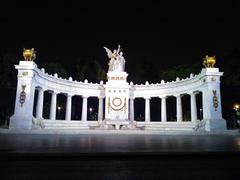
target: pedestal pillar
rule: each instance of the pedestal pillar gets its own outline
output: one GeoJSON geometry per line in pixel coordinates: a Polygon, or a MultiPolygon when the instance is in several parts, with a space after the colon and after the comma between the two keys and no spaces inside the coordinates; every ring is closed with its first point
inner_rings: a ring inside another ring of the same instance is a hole
{"type": "Polygon", "coordinates": [[[9,124],[9,128],[26,129],[32,129],[33,111],[34,100],[35,88],[36,84],[34,79],[35,73],[34,69],[36,68],[36,64],[32,61],[21,61],[20,60],[19,65],[15,65],[15,67],[18,71],[17,82],[16,96],[15,103],[15,107],[13,116],[11,116],[9,124]]]}
{"type": "Polygon", "coordinates": [[[71,94],[67,94],[66,110],[65,119],[66,120],[70,121],[71,119],[71,115],[72,101],[72,95],[71,94]]]}
{"type": "Polygon", "coordinates": [[[43,110],[43,106],[44,94],[44,90],[41,88],[39,88],[38,91],[38,98],[36,112],[36,117],[37,119],[41,119],[42,118],[43,110]]]}
{"type": "Polygon", "coordinates": [[[182,122],[182,106],[181,95],[178,95],[176,96],[177,100],[177,104],[176,102],[177,106],[177,122],[182,122]]]}
{"type": "Polygon", "coordinates": [[[145,122],[150,122],[150,97],[146,97],[145,100],[145,122]]]}
{"type": "Polygon", "coordinates": [[[196,101],[196,97],[195,93],[192,93],[191,96],[191,120],[192,122],[197,120],[197,108],[196,101]]]}
{"type": "Polygon", "coordinates": [[[100,125],[103,120],[103,97],[98,97],[99,101],[98,110],[98,121],[100,125]]]}
{"type": "Polygon", "coordinates": [[[56,120],[56,109],[57,97],[57,93],[56,92],[52,92],[51,100],[50,113],[50,120],[56,120]]]}
{"type": "Polygon", "coordinates": [[[161,97],[161,122],[166,122],[167,121],[167,117],[166,102],[166,97],[161,97]]]}
{"type": "Polygon", "coordinates": [[[89,97],[85,96],[82,96],[83,99],[82,104],[82,115],[81,120],[83,121],[87,121],[87,98],[89,97]]]}
{"type": "Polygon", "coordinates": [[[223,119],[222,114],[221,98],[220,83],[220,78],[223,74],[223,72],[219,72],[219,68],[207,68],[202,70],[202,74],[206,74],[203,76],[204,82],[203,86],[202,84],[203,106],[203,121],[205,121],[205,129],[206,131],[225,130],[227,129],[226,125],[226,121],[223,119]]]}
{"type": "Polygon", "coordinates": [[[134,121],[134,98],[130,98],[130,121],[134,121]]]}

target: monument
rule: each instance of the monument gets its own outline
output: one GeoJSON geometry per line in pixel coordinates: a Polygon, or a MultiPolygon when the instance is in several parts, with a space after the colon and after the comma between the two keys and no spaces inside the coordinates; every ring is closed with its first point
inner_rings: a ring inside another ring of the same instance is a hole
{"type": "Polygon", "coordinates": [[[125,60],[123,56],[123,52],[121,50],[120,45],[119,45],[117,50],[112,51],[105,47],[104,47],[107,53],[107,55],[109,59],[109,64],[108,62],[109,67],[107,75],[107,80],[105,87],[105,97],[106,101],[105,106],[105,116],[104,127],[108,128],[108,125],[113,125],[117,129],[121,128],[120,127],[120,126],[124,126],[128,128],[132,128],[135,127],[130,125],[134,125],[134,121],[129,119],[129,92],[130,86],[128,82],[127,83],[127,78],[128,74],[125,71],[125,60]]]}
{"type": "Polygon", "coordinates": [[[176,81],[168,82],[162,80],[158,83],[152,84],[145,82],[145,84],[135,84],[127,81],[128,74],[125,71],[125,59],[120,44],[117,49],[111,50],[105,47],[109,61],[108,63],[107,82],[91,83],[86,80],[84,82],[73,80],[72,76],[67,79],[59,78],[57,72],[53,75],[46,73],[44,68],[39,69],[35,63],[36,53],[34,49],[24,49],[23,53],[24,59],[19,62],[15,67],[18,71],[18,79],[14,114],[10,119],[10,123],[9,127],[13,129],[65,129],[86,130],[105,129],[102,131],[109,129],[121,130],[132,129],[138,130],[171,131],[216,131],[226,130],[226,123],[222,116],[220,85],[220,78],[223,74],[215,65],[216,61],[215,57],[206,56],[203,61],[204,67],[199,74],[194,75],[192,74],[184,79],[176,77],[176,81]],[[134,98],[144,98],[145,102],[145,117],[144,121],[136,121],[134,114],[134,98]],[[98,97],[98,117],[97,121],[89,121],[87,112],[88,108],[88,97],[98,97]],[[72,119],[71,115],[72,107],[72,96],[81,96],[82,99],[81,120],[72,119]],[[65,118],[63,121],[56,118],[57,101],[59,93],[66,95],[65,118]],[[160,115],[160,120],[151,121],[151,107],[150,105],[152,97],[158,98],[161,102],[160,115]],[[190,121],[183,121],[182,98],[185,94],[190,96],[191,117],[190,121]],[[176,121],[170,121],[168,115],[167,102],[169,97],[174,97],[176,100],[176,121]],[[43,117],[44,94],[49,92],[51,99],[48,117],[43,117]],[[202,102],[201,109],[203,113],[203,118],[199,120],[196,94],[201,94],[202,102]],[[34,104],[36,104],[36,112],[34,115],[34,104]],[[34,97],[37,92],[37,98],[34,97]]]}

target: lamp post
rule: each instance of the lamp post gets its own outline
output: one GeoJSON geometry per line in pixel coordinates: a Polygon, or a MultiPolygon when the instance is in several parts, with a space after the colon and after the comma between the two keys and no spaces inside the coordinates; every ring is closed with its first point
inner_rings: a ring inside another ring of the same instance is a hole
{"type": "Polygon", "coordinates": [[[93,109],[91,106],[89,109],[90,113],[94,110],[93,109]]]}
{"type": "Polygon", "coordinates": [[[57,111],[58,109],[57,113],[58,111],[58,119],[62,118],[60,116],[60,112],[62,108],[61,106],[57,106],[57,111]]]}
{"type": "Polygon", "coordinates": [[[89,109],[89,118],[92,119],[92,114],[93,108],[91,106],[89,109]]]}
{"type": "Polygon", "coordinates": [[[239,112],[240,108],[240,105],[239,104],[235,104],[233,107],[234,111],[234,119],[236,120],[234,124],[235,124],[236,128],[240,127],[240,110],[239,112]]]}
{"type": "Polygon", "coordinates": [[[239,110],[240,106],[239,104],[235,104],[234,106],[234,110],[237,111],[239,110]]]}

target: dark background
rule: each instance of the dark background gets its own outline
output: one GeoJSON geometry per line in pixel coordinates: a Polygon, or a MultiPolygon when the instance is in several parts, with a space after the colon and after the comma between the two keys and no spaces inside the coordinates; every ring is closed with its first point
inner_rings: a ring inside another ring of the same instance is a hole
{"type": "Polygon", "coordinates": [[[240,70],[239,61],[240,55],[239,32],[239,1],[233,1],[182,1],[178,2],[172,1],[161,2],[151,1],[140,2],[136,1],[126,3],[122,1],[101,2],[89,1],[85,2],[69,1],[8,1],[1,4],[0,9],[0,52],[1,108],[1,123],[13,113],[16,83],[16,72],[13,67],[22,57],[22,49],[35,47],[37,54],[37,59],[35,60],[39,67],[44,67],[50,73],[58,72],[63,77],[71,76],[75,79],[80,80],[88,79],[93,82],[98,82],[106,77],[104,75],[107,70],[108,59],[103,46],[113,49],[121,43],[126,61],[126,70],[129,74],[128,80],[138,84],[147,81],[151,83],[159,82],[163,79],[168,80],[173,80],[178,76],[182,78],[188,76],[190,72],[199,73],[202,67],[202,58],[207,54],[211,56],[216,55],[217,59],[217,66],[225,73],[222,79],[222,101],[224,118],[231,121],[233,117],[232,105],[240,101],[239,91],[240,83],[240,70]]]}
{"type": "MultiPolygon", "coordinates": [[[[160,82],[162,78],[168,81],[174,80],[178,75],[181,79],[189,76],[190,72],[199,73],[202,67],[202,58],[207,54],[212,56],[216,55],[217,65],[224,74],[221,84],[223,115],[227,121],[229,128],[234,128],[233,121],[233,103],[240,103],[240,65],[239,16],[240,10],[238,1],[197,1],[175,1],[171,0],[158,2],[154,1],[131,1],[127,2],[119,1],[101,2],[89,1],[10,1],[0,1],[0,123],[4,124],[13,113],[15,97],[17,73],[13,65],[18,63],[22,58],[22,49],[35,47],[37,54],[36,62],[40,68],[44,67],[48,73],[57,73],[63,77],[71,76],[75,79],[83,81],[86,77],[89,81],[98,82],[106,76],[108,59],[102,46],[114,49],[121,43],[126,61],[126,70],[129,74],[128,80],[138,84],[147,81],[151,83],[160,82]]],[[[2,140],[0,153],[2,177],[18,179],[47,179],[51,178],[66,179],[77,179],[78,177],[86,179],[202,179],[238,179],[239,153],[233,153],[239,149],[238,137],[225,136],[228,140],[218,136],[210,136],[216,138],[213,142],[209,136],[190,136],[182,138],[183,142],[177,140],[179,136],[159,136],[164,139],[173,138],[173,140],[162,141],[156,136],[156,141],[149,141],[149,136],[139,137],[140,141],[144,141],[147,154],[136,152],[144,148],[134,139],[129,145],[135,149],[136,153],[97,154],[94,148],[97,143],[100,148],[111,150],[113,143],[117,147],[128,143],[132,139],[116,141],[111,135],[114,141],[109,148],[100,144],[105,141],[95,141],[87,136],[85,141],[81,141],[82,135],[76,135],[75,141],[72,135],[59,137],[59,135],[45,136],[45,140],[41,140],[42,136],[29,136],[32,141],[22,135],[9,134],[15,141],[7,141],[6,135],[1,135],[2,140]],[[78,154],[75,144],[82,144],[78,142],[85,142],[83,149],[91,147],[95,153],[78,154]],[[163,154],[150,152],[150,150],[161,151],[168,145],[171,150],[179,151],[178,146],[182,147],[183,152],[172,154],[167,151],[163,154]],[[189,145],[197,149],[201,149],[201,152],[189,152],[189,145]],[[53,153],[58,150],[63,150],[69,147],[69,153],[53,153]],[[18,144],[23,147],[22,152],[17,150],[18,144]],[[161,145],[157,149],[150,145],[157,145],[161,145]],[[43,148],[45,153],[39,153],[43,148]],[[198,143],[194,144],[194,138],[198,143]],[[207,153],[202,152],[204,149],[207,153]]],[[[80,98],[73,100],[77,107],[81,105],[80,98]]],[[[153,107],[153,116],[156,111],[156,107],[153,107]]],[[[144,107],[143,99],[139,104],[144,107]]]]}

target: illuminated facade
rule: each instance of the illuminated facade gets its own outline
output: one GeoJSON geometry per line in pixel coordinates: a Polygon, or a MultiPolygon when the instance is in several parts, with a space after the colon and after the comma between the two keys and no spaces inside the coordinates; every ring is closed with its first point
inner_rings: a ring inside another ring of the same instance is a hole
{"type": "Polygon", "coordinates": [[[128,74],[124,71],[125,61],[120,48],[112,53],[106,47],[109,59],[109,70],[107,74],[108,80],[105,84],[102,80],[100,83],[90,83],[86,80],[83,82],[76,81],[71,78],[63,79],[56,74],[52,75],[46,73],[44,69],[39,69],[33,60],[35,56],[29,54],[14,67],[18,70],[18,80],[14,115],[10,119],[10,128],[29,129],[77,129],[81,130],[108,129],[136,129],[153,130],[159,131],[162,130],[178,130],[193,131],[202,130],[207,131],[222,130],[226,130],[226,122],[222,117],[221,99],[220,90],[220,77],[224,74],[214,67],[215,62],[211,57],[208,64],[208,56],[204,62],[205,68],[197,75],[190,74],[190,76],[184,79],[176,78],[176,81],[168,82],[162,81],[155,84],[150,84],[146,81],[145,84],[136,84],[127,82],[127,78],[128,74]],[[89,121],[87,118],[88,97],[98,97],[99,101],[98,108],[98,121],[89,121]],[[145,98],[145,121],[141,122],[135,121],[134,112],[134,98],[145,98]],[[150,102],[153,97],[161,98],[161,121],[157,122],[151,120],[150,112],[151,114],[150,102]],[[77,120],[71,119],[72,101],[73,96],[82,96],[82,112],[81,121],[77,120]],[[57,94],[60,93],[66,95],[66,107],[65,120],[56,120],[57,100],[57,94]],[[168,121],[166,104],[169,96],[176,97],[176,121],[168,121]],[[183,95],[190,95],[191,117],[191,121],[183,121],[182,102],[183,95]],[[49,119],[43,119],[44,92],[51,92],[51,102],[49,112],[49,119]],[[197,114],[196,94],[202,93],[202,103],[203,119],[199,120],[197,114]],[[33,117],[34,98],[35,90],[38,91],[36,110],[36,115],[33,117]]]}

